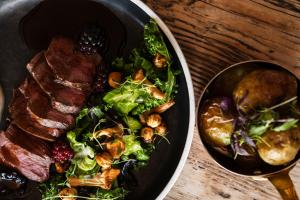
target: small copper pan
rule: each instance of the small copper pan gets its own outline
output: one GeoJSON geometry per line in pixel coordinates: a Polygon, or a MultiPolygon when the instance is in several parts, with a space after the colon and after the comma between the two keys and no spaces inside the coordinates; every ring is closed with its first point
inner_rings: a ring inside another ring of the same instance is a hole
{"type": "Polygon", "coordinates": [[[227,68],[219,73],[208,83],[201,96],[198,102],[197,111],[198,112],[197,127],[203,144],[207,151],[214,161],[216,161],[221,167],[230,172],[241,176],[250,177],[256,180],[269,180],[276,188],[284,200],[299,200],[292,181],[289,175],[290,170],[295,166],[300,157],[300,152],[294,160],[287,165],[283,166],[275,166],[265,165],[258,169],[252,168],[242,168],[232,161],[232,158],[229,158],[221,154],[205,142],[203,135],[198,125],[202,107],[204,102],[208,99],[214,97],[227,96],[231,97],[234,89],[238,82],[242,79],[244,75],[254,70],[263,68],[280,70],[287,71],[297,78],[298,82],[298,96],[300,96],[300,81],[298,76],[294,73],[288,70],[287,68],[274,63],[264,61],[256,60],[248,61],[235,64],[227,68]]]}

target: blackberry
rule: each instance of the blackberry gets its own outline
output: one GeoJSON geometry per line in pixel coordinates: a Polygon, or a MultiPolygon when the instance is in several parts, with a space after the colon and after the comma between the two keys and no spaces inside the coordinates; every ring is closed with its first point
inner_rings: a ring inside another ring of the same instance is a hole
{"type": "Polygon", "coordinates": [[[100,26],[96,25],[90,25],[89,27],[88,25],[80,35],[78,43],[78,50],[82,53],[90,55],[95,53],[100,52],[100,53],[104,52],[105,47],[106,43],[106,36],[105,32],[100,26]]]}
{"type": "Polygon", "coordinates": [[[70,160],[73,158],[74,154],[73,150],[70,147],[66,142],[62,141],[59,141],[55,142],[52,148],[52,158],[53,158],[55,162],[62,162],[70,160]]]}

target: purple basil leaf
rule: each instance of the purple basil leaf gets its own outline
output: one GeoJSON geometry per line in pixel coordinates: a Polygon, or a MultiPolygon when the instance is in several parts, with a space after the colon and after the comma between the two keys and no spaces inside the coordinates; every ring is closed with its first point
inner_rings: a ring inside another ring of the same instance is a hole
{"type": "Polygon", "coordinates": [[[245,143],[254,148],[256,148],[256,145],[254,141],[249,137],[245,131],[241,130],[240,133],[245,142],[245,143]]]}
{"type": "Polygon", "coordinates": [[[233,128],[235,131],[238,126],[238,119],[234,118],[233,121],[233,128]]]}
{"type": "Polygon", "coordinates": [[[231,99],[227,97],[222,97],[221,104],[220,102],[220,106],[222,110],[222,111],[226,112],[230,111],[230,110],[232,107],[233,103],[231,99]]]}
{"type": "Polygon", "coordinates": [[[237,125],[241,127],[244,127],[248,122],[248,118],[245,116],[239,116],[238,119],[237,125]]]}
{"type": "Polygon", "coordinates": [[[135,160],[130,160],[126,162],[123,166],[121,172],[123,176],[126,176],[128,173],[128,171],[133,169],[135,164],[136,164],[137,161],[135,160]]]}
{"type": "Polygon", "coordinates": [[[240,143],[241,136],[239,134],[238,136],[236,132],[234,132],[232,136],[231,147],[235,155],[236,154],[244,156],[250,156],[250,154],[240,143]]]}

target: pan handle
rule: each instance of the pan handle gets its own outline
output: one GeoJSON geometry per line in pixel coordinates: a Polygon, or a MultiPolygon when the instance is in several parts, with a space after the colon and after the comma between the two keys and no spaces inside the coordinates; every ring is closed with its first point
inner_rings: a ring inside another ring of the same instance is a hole
{"type": "Polygon", "coordinates": [[[273,184],[280,194],[283,200],[299,200],[293,183],[289,175],[289,171],[291,170],[286,170],[288,171],[283,171],[270,177],[268,177],[269,181],[273,184]]]}

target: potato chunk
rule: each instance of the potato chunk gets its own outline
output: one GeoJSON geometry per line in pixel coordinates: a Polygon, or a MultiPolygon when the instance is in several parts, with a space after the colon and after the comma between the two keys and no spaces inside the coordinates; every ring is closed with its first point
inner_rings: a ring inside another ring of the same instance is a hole
{"type": "Polygon", "coordinates": [[[300,128],[299,126],[296,128],[294,128],[287,131],[278,132],[270,131],[264,134],[261,141],[257,143],[257,146],[258,152],[261,158],[267,163],[271,165],[283,165],[288,163],[293,160],[296,156],[300,148],[300,128]]]}
{"type": "Polygon", "coordinates": [[[199,120],[199,124],[203,134],[206,141],[214,146],[219,147],[223,147],[229,145],[230,143],[231,136],[234,130],[234,118],[231,110],[222,110],[221,106],[222,100],[222,98],[215,98],[213,99],[205,102],[205,103],[202,110],[201,116],[199,120]]]}
{"type": "Polygon", "coordinates": [[[233,96],[239,110],[245,113],[251,112],[255,109],[265,107],[270,107],[277,104],[289,99],[297,95],[297,80],[291,75],[284,71],[262,69],[260,70],[256,70],[250,73],[243,78],[238,84],[233,92],[233,96]]]}

